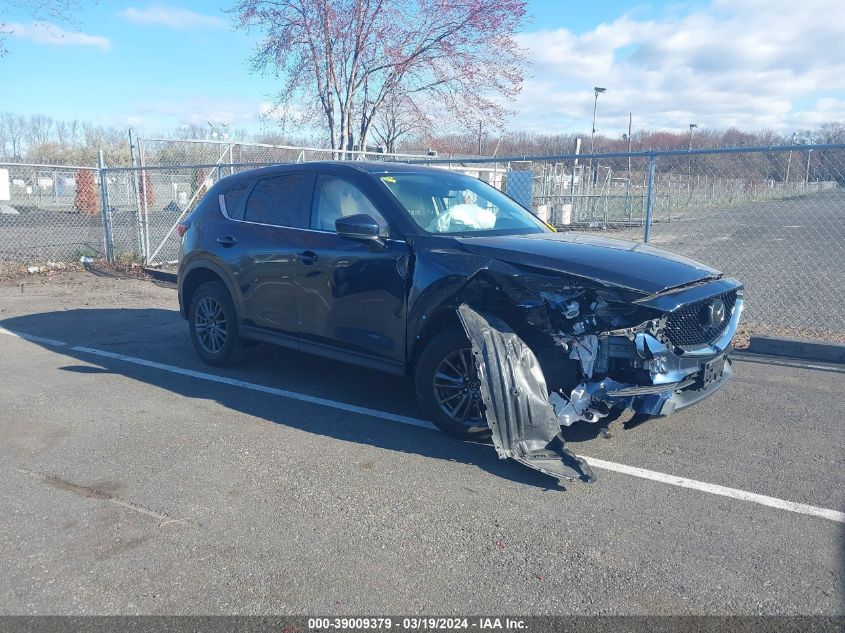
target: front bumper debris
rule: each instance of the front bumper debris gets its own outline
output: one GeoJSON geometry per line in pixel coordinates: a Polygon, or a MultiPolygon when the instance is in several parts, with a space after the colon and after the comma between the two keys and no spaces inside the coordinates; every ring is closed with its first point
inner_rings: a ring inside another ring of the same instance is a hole
{"type": "Polygon", "coordinates": [[[511,458],[520,463],[562,481],[584,480],[589,482],[595,478],[587,463],[565,448],[565,442],[560,433],[560,425],[549,401],[545,379],[535,354],[502,320],[490,315],[482,315],[463,303],[458,309],[459,316],[469,339],[478,368],[482,398],[494,445],[500,459],[511,458]]]}
{"type": "Polygon", "coordinates": [[[713,342],[695,349],[683,350],[672,347],[652,333],[639,328],[608,333],[603,346],[592,341],[596,336],[585,336],[580,340],[589,344],[578,347],[573,345],[570,357],[580,361],[583,375],[587,380],[580,383],[568,394],[551,393],[550,401],[562,426],[569,426],[577,421],[598,422],[614,410],[618,413],[630,409],[636,414],[651,416],[666,416],[693,405],[711,395],[725,385],[733,374],[729,356],[732,350],[732,340],[737,330],[743,307],[743,300],[740,294],[732,311],[730,319],[723,333],[713,342]],[[621,383],[608,376],[601,379],[591,380],[596,366],[602,362],[595,350],[624,350],[627,346],[637,365],[648,371],[648,382],[632,383],[621,383]],[[593,350],[585,355],[582,349],[593,350]]]}
{"type": "Polygon", "coordinates": [[[711,395],[724,386],[732,376],[732,367],[727,352],[705,361],[696,361],[694,368],[689,373],[677,376],[678,381],[646,385],[625,384],[609,378],[579,384],[567,398],[553,392],[549,399],[555,410],[560,426],[569,426],[579,420],[598,422],[608,414],[611,409],[619,411],[629,409],[638,414],[653,416],[666,416],[691,406],[711,395]]]}

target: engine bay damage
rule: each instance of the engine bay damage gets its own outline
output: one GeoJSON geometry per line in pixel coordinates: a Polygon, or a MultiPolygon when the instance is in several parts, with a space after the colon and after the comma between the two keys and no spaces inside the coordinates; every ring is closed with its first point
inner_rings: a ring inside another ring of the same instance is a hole
{"type": "MultiPolygon", "coordinates": [[[[742,289],[736,281],[729,292],[729,311],[721,298],[713,299],[707,291],[697,290],[688,305],[683,297],[673,296],[674,309],[666,310],[667,301],[629,289],[608,287],[596,280],[558,276],[493,261],[470,277],[459,294],[458,316],[471,345],[480,380],[485,415],[499,458],[510,458],[562,481],[595,479],[586,462],[567,450],[560,430],[577,422],[609,424],[627,410],[643,418],[667,415],[698,402],[722,386],[732,374],[728,354],[742,308],[742,289]],[[702,332],[710,313],[721,308],[721,322],[702,332]]],[[[724,281],[708,292],[723,291],[724,281]]]]}

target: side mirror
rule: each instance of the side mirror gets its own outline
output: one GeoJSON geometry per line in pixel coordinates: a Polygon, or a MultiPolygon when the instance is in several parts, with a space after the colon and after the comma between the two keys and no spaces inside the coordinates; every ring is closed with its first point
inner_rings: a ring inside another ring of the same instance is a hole
{"type": "Polygon", "coordinates": [[[353,239],[372,241],[378,241],[380,230],[377,221],[367,214],[355,214],[348,216],[338,218],[335,223],[337,234],[342,237],[353,239]]]}

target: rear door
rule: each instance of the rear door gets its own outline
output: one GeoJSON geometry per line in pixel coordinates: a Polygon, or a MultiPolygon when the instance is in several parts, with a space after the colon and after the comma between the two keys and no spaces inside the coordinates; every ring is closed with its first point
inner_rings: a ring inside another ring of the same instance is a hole
{"type": "Polygon", "coordinates": [[[297,295],[294,281],[297,264],[294,259],[294,246],[297,236],[297,230],[307,223],[314,174],[300,171],[258,178],[246,199],[242,218],[235,221],[239,224],[238,262],[233,262],[244,302],[245,324],[269,330],[275,333],[295,336],[298,330],[297,295]]]}
{"type": "Polygon", "coordinates": [[[299,263],[297,270],[297,300],[300,323],[300,347],[306,350],[308,345],[319,347],[327,346],[356,357],[366,365],[366,356],[399,368],[404,363],[406,308],[406,277],[409,249],[404,239],[395,239],[385,214],[379,207],[379,196],[368,188],[364,178],[328,173],[317,175],[314,191],[309,231],[302,232],[304,241],[301,250],[295,253],[299,263]],[[337,236],[334,223],[339,216],[365,213],[372,216],[380,225],[382,238],[379,244],[337,236]]]}

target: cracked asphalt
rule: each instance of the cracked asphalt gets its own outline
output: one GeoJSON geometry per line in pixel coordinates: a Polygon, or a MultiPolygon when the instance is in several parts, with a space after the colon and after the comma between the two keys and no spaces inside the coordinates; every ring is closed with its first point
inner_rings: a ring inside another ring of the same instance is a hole
{"type": "MultiPolygon", "coordinates": [[[[38,277],[0,286],[0,328],[66,342],[63,347],[0,335],[0,614],[432,614],[843,614],[844,524],[599,469],[597,482],[558,489],[544,476],[497,457],[491,446],[458,442],[436,431],[200,379],[71,349],[82,346],[394,413],[420,417],[407,380],[263,346],[255,347],[244,364],[227,370],[204,367],[193,352],[171,288],[140,280],[67,273],[48,280],[38,277]]],[[[606,440],[593,425],[568,428],[569,447],[582,455],[835,510],[845,510],[845,373],[738,360],[733,383],[696,408],[626,430],[618,420],[606,440]]]]}

